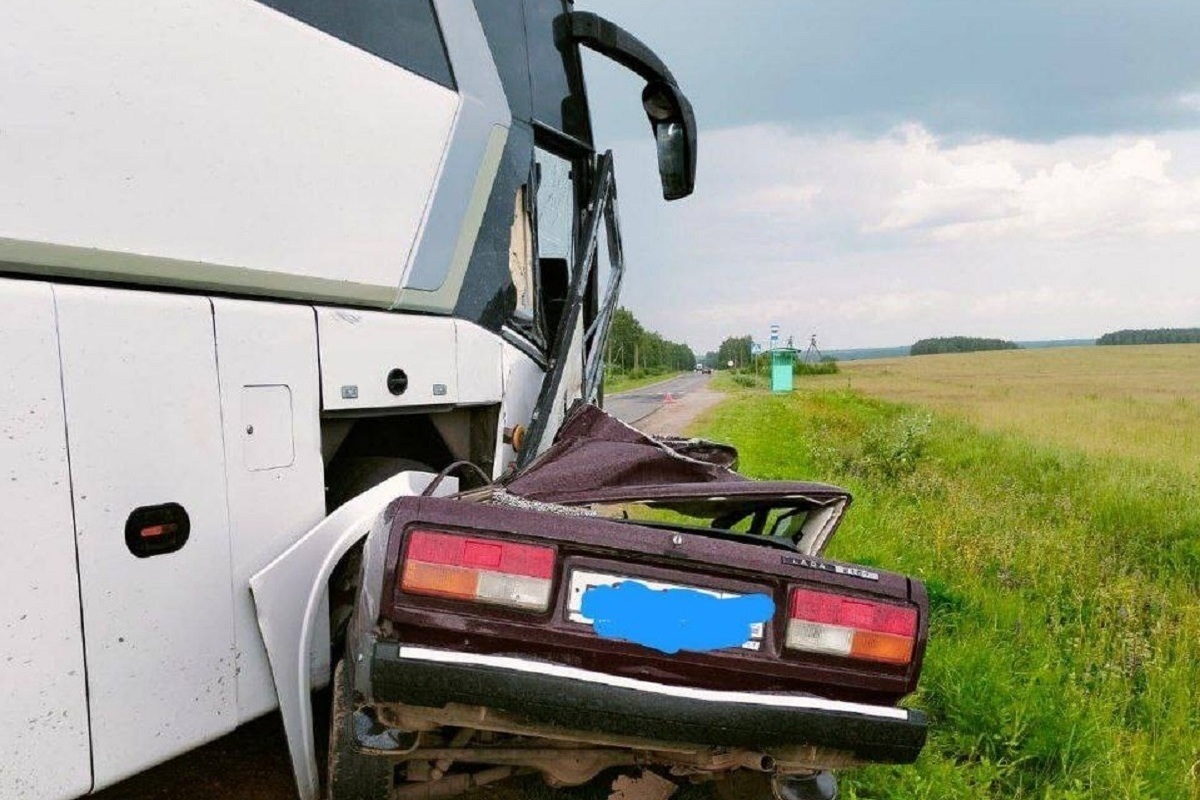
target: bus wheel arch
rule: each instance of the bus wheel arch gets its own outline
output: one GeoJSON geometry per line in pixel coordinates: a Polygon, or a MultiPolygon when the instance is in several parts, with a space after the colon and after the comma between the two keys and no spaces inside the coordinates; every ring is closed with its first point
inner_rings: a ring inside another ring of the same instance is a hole
{"type": "Polygon", "coordinates": [[[275,685],[300,800],[318,800],[319,789],[310,694],[312,688],[311,655],[314,633],[327,622],[326,600],[330,578],[350,550],[362,542],[393,498],[419,494],[433,478],[431,474],[406,470],[361,493],[332,512],[250,580],[261,635],[266,648],[275,685]]]}

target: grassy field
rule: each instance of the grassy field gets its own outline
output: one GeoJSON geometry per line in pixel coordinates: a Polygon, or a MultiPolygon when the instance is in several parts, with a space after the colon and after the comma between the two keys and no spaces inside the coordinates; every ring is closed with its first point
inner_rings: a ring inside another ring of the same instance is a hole
{"type": "Polygon", "coordinates": [[[996,798],[1197,800],[1200,791],[1200,346],[1161,346],[1003,352],[845,364],[841,376],[801,378],[792,396],[740,388],[691,432],[738,444],[743,472],[761,478],[814,478],[851,487],[857,501],[829,551],[832,557],[918,575],[929,585],[935,613],[922,687],[911,703],[930,712],[933,733],[916,766],[866,769],[846,775],[842,786],[848,798],[996,798]]]}
{"type": "Polygon", "coordinates": [[[837,376],[803,378],[804,387],[853,389],[869,395],[945,412],[985,429],[1012,432],[1042,443],[1059,445],[1084,453],[1130,459],[1165,466],[1192,474],[1200,473],[1200,345],[1164,345],[1156,346],[1088,347],[929,356],[848,363],[837,376]]]}

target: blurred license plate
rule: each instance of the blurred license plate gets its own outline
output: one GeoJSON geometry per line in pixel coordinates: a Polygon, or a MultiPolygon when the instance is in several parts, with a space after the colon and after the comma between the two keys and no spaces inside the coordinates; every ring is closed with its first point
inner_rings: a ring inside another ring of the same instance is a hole
{"type": "MultiPolygon", "coordinates": [[[[692,586],[656,581],[633,577],[580,570],[575,570],[571,574],[568,602],[568,618],[574,622],[591,625],[594,621],[581,613],[584,593],[591,588],[601,586],[612,586],[626,582],[634,582],[653,590],[684,589],[698,592],[721,599],[739,597],[743,595],[736,593],[727,592],[692,586]]],[[[740,645],[743,649],[760,650],[764,632],[764,623],[757,623],[750,626],[751,638],[740,645]]]]}

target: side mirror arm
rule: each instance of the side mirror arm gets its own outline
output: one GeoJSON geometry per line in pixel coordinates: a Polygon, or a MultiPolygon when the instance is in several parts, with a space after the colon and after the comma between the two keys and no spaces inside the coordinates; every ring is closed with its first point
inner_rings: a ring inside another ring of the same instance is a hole
{"type": "Polygon", "coordinates": [[[659,57],[642,42],[619,26],[591,12],[576,11],[561,15],[556,22],[556,35],[561,46],[567,43],[587,47],[636,73],[648,83],[642,94],[642,102],[656,140],[664,199],[673,200],[688,196],[694,190],[697,144],[695,117],[690,102],[680,89],[673,75],[659,57]]]}
{"type": "Polygon", "coordinates": [[[649,83],[677,83],[669,69],[651,49],[631,34],[616,24],[591,12],[576,11],[563,15],[559,35],[595,51],[633,71],[649,83]]]}

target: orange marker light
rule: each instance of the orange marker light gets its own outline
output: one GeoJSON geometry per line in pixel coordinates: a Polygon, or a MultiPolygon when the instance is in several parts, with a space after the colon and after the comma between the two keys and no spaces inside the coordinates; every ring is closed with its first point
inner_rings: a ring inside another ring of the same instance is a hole
{"type": "Polygon", "coordinates": [[[149,538],[161,536],[175,532],[177,528],[176,523],[163,523],[165,524],[151,525],[143,528],[139,531],[139,535],[143,538],[149,538]]]}

